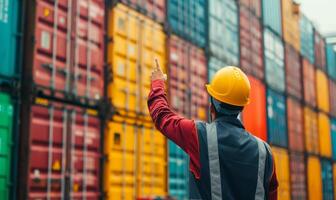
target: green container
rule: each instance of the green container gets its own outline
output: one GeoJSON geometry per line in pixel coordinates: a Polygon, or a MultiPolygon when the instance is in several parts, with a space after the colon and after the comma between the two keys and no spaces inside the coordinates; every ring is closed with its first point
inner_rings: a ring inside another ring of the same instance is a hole
{"type": "Polygon", "coordinates": [[[0,92],[0,195],[0,199],[9,199],[10,188],[12,183],[11,182],[11,164],[12,139],[13,117],[13,106],[12,101],[10,96],[4,93],[0,92]]]}

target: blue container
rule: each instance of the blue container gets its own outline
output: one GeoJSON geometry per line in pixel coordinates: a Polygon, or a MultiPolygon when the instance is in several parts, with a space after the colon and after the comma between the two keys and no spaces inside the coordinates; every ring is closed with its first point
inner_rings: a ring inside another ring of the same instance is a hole
{"type": "Polygon", "coordinates": [[[331,129],[330,133],[331,131],[332,147],[332,156],[335,161],[336,159],[336,118],[334,118],[330,120],[331,129]]]}
{"type": "Polygon", "coordinates": [[[0,84],[5,80],[16,78],[18,78],[18,70],[19,64],[21,60],[19,56],[21,53],[20,47],[22,35],[20,31],[20,16],[22,16],[21,7],[21,0],[0,0],[0,41],[1,45],[0,52],[0,84]]]}
{"type": "Polygon", "coordinates": [[[281,1],[279,0],[262,0],[262,7],[263,13],[262,11],[263,19],[263,23],[265,27],[269,27],[279,35],[281,36],[282,34],[282,25],[281,6],[281,1]]]}
{"type": "Polygon", "coordinates": [[[330,161],[322,159],[321,162],[322,183],[323,193],[323,200],[333,200],[333,178],[332,165],[330,161]]]}
{"type": "Polygon", "coordinates": [[[168,191],[169,195],[179,200],[185,200],[189,199],[189,158],[185,152],[179,147],[171,141],[169,140],[168,144],[169,154],[168,161],[169,165],[168,172],[169,173],[168,180],[168,187],[169,185],[168,191]]]}
{"type": "Polygon", "coordinates": [[[206,13],[207,9],[206,0],[196,0],[198,1],[190,0],[186,0],[182,1],[178,0],[168,0],[167,3],[167,14],[168,22],[172,32],[198,46],[202,48],[206,46],[207,30],[207,15],[206,13]]]}
{"type": "Polygon", "coordinates": [[[326,47],[326,51],[327,67],[328,75],[335,80],[336,80],[336,51],[335,53],[336,46],[333,44],[327,44],[326,47]]]}
{"type": "Polygon", "coordinates": [[[314,36],[313,25],[311,21],[309,21],[309,19],[303,15],[301,15],[300,22],[300,27],[301,37],[300,35],[301,41],[301,54],[310,61],[310,63],[314,64],[314,36]]]}
{"type": "Polygon", "coordinates": [[[228,64],[219,59],[215,58],[217,57],[210,56],[208,60],[208,77],[209,81],[211,81],[215,73],[220,69],[226,66],[228,66],[228,64]]]}
{"type": "Polygon", "coordinates": [[[268,132],[268,142],[271,144],[283,147],[287,147],[288,145],[287,127],[286,110],[286,101],[284,96],[270,89],[267,89],[267,110],[268,132]]]}
{"type": "Polygon", "coordinates": [[[226,63],[230,65],[239,66],[239,29],[238,10],[236,1],[232,0],[213,0],[209,2],[209,34],[209,48],[212,55],[222,60],[226,63]]]}
{"type": "Polygon", "coordinates": [[[265,29],[264,32],[264,55],[265,71],[266,83],[273,89],[280,92],[284,92],[285,90],[285,78],[284,55],[284,46],[282,40],[273,32],[269,29],[265,29]]]}

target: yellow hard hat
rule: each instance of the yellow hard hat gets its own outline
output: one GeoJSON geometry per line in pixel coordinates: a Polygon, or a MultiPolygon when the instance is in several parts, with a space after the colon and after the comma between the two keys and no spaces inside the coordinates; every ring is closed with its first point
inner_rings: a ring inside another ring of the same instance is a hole
{"type": "Polygon", "coordinates": [[[244,106],[248,104],[250,100],[249,98],[250,92],[250,83],[247,77],[244,72],[237,67],[231,66],[227,66],[217,71],[212,80],[211,83],[206,85],[206,89],[210,96],[221,102],[236,106],[244,106]]]}

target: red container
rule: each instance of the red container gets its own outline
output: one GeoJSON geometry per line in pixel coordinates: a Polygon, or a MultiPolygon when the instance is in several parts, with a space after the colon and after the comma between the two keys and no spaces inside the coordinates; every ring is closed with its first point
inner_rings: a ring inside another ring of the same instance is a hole
{"type": "Polygon", "coordinates": [[[303,84],[304,101],[308,104],[314,107],[316,107],[316,101],[315,78],[315,73],[316,73],[313,65],[309,63],[310,62],[306,59],[302,57],[303,84]]]}
{"type": "Polygon", "coordinates": [[[52,199],[61,199],[62,195],[68,196],[69,199],[98,199],[101,194],[100,179],[100,160],[101,156],[100,143],[100,122],[98,118],[89,114],[86,110],[81,108],[62,104],[49,102],[46,99],[37,101],[45,105],[32,105],[28,114],[25,114],[21,121],[29,127],[24,127],[22,133],[22,146],[20,159],[23,163],[20,167],[20,184],[19,188],[20,199],[41,199],[49,197],[52,199]],[[23,149],[24,145],[29,148],[23,149]]]}
{"type": "Polygon", "coordinates": [[[121,2],[129,6],[150,17],[156,21],[163,23],[165,19],[165,14],[166,10],[165,6],[166,2],[165,0],[141,0],[143,1],[135,0],[121,0],[121,2]]]}
{"type": "Polygon", "coordinates": [[[285,46],[285,57],[286,77],[286,85],[287,93],[300,99],[302,98],[302,82],[301,69],[300,56],[298,52],[291,45],[287,44],[285,46]]]}
{"type": "Polygon", "coordinates": [[[314,49],[315,63],[316,67],[320,68],[321,69],[326,72],[326,62],[325,45],[325,41],[322,35],[315,30],[314,33],[314,49]]]}
{"type": "Polygon", "coordinates": [[[307,199],[306,184],[306,170],[305,166],[304,155],[300,153],[291,153],[290,156],[290,168],[291,188],[291,199],[294,200],[298,200],[307,199]]]}
{"type": "Polygon", "coordinates": [[[289,149],[291,150],[303,152],[304,150],[304,133],[303,110],[300,103],[292,98],[288,97],[287,100],[287,115],[288,127],[289,145],[289,149]]]}
{"type": "Polygon", "coordinates": [[[195,46],[175,36],[170,36],[168,43],[169,53],[169,88],[170,100],[173,108],[179,113],[187,117],[195,119],[207,120],[208,100],[208,96],[204,85],[207,83],[207,68],[205,55],[203,51],[195,46]]]}
{"type": "Polygon", "coordinates": [[[330,103],[330,114],[335,117],[336,117],[336,82],[335,82],[330,79],[329,80],[329,93],[330,101],[329,99],[330,103]]]}
{"type": "Polygon", "coordinates": [[[245,7],[241,7],[240,10],[240,59],[241,67],[245,72],[254,76],[260,79],[264,79],[263,51],[262,44],[262,36],[260,20],[255,16],[245,7]]]}
{"type": "Polygon", "coordinates": [[[42,92],[46,95],[55,96],[61,98],[67,98],[71,96],[78,98],[99,100],[103,94],[104,37],[104,0],[59,1],[58,5],[52,1],[44,0],[38,0],[36,3],[28,4],[34,12],[29,12],[30,26],[27,31],[27,37],[34,38],[34,40],[27,40],[25,71],[26,76],[33,79],[33,84],[36,88],[38,92],[42,92]]]}
{"type": "Polygon", "coordinates": [[[241,8],[243,7],[247,7],[253,14],[259,17],[261,16],[261,0],[239,0],[239,3],[244,6],[241,6],[241,8]]]}
{"type": "Polygon", "coordinates": [[[246,130],[260,138],[265,141],[267,141],[267,127],[266,104],[266,95],[265,86],[262,82],[255,78],[251,76],[248,76],[249,80],[250,80],[251,88],[250,98],[251,100],[250,104],[245,107],[243,111],[242,118],[244,126],[245,126],[246,130]]]}

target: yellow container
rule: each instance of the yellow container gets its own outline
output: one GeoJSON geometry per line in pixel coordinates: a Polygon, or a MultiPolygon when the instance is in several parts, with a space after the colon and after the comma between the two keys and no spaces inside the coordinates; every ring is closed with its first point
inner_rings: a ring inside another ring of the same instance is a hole
{"type": "Polygon", "coordinates": [[[105,134],[105,142],[104,151],[107,156],[104,167],[104,191],[107,195],[107,199],[119,200],[133,200],[139,197],[158,196],[165,196],[167,193],[167,163],[166,159],[167,155],[166,148],[166,140],[161,133],[156,130],[151,124],[141,123],[124,118],[115,116],[112,121],[108,122],[107,130],[105,134]]]}
{"type": "Polygon", "coordinates": [[[147,107],[147,99],[150,87],[150,77],[154,64],[154,58],[157,58],[162,69],[165,73],[165,35],[161,26],[150,19],[130,9],[122,4],[119,4],[108,12],[108,35],[111,40],[107,45],[108,53],[107,59],[110,66],[111,73],[110,78],[111,81],[108,86],[108,93],[113,105],[117,108],[120,115],[131,117],[143,118],[144,120],[151,121],[147,107]]]}
{"type": "Polygon", "coordinates": [[[316,89],[317,101],[317,105],[319,109],[325,112],[329,112],[329,93],[328,80],[326,75],[324,72],[320,70],[316,70],[316,89]]]}
{"type": "Polygon", "coordinates": [[[318,126],[319,138],[320,154],[321,156],[330,157],[332,156],[331,137],[330,128],[330,122],[329,117],[325,114],[321,112],[319,112],[318,115],[318,126]]]}
{"type": "Polygon", "coordinates": [[[293,0],[282,0],[282,19],[283,25],[282,23],[283,31],[283,36],[285,41],[290,44],[298,51],[300,51],[300,37],[299,16],[299,5],[293,2],[293,0]]]}
{"type": "Polygon", "coordinates": [[[321,169],[320,160],[317,158],[319,157],[311,156],[307,158],[307,176],[308,188],[308,192],[309,200],[322,200],[322,186],[321,169]]]}
{"type": "Polygon", "coordinates": [[[275,162],[277,178],[279,183],[278,194],[278,199],[285,200],[290,200],[290,187],[289,168],[289,158],[287,150],[282,148],[272,147],[271,147],[275,162]]]}
{"type": "Polygon", "coordinates": [[[305,141],[306,151],[310,153],[318,154],[319,152],[319,142],[318,131],[317,116],[316,112],[315,112],[308,107],[306,106],[304,109],[304,129],[305,141]]]}

